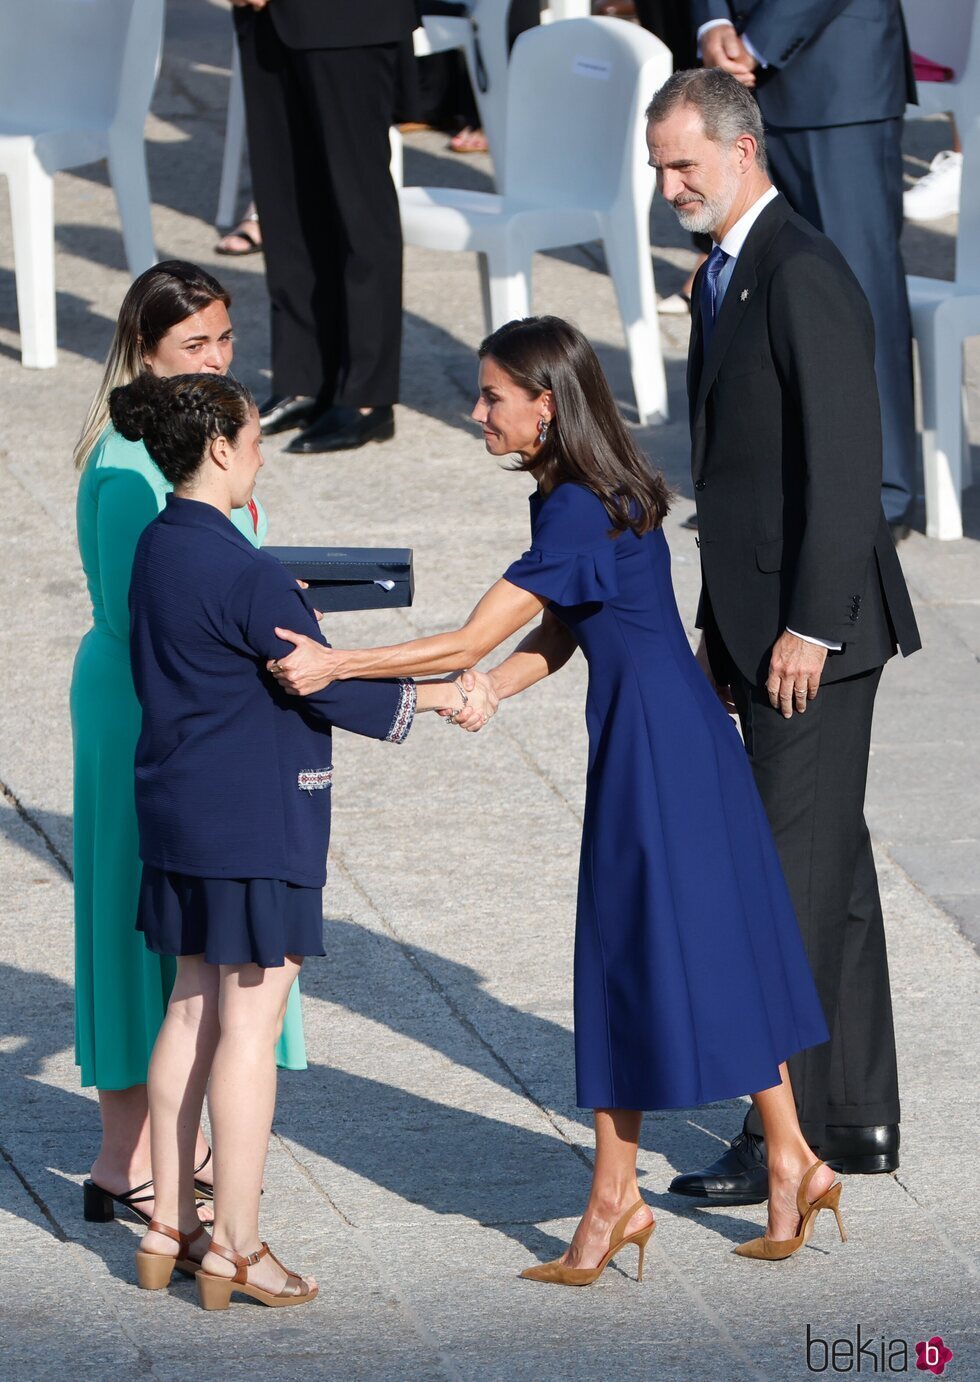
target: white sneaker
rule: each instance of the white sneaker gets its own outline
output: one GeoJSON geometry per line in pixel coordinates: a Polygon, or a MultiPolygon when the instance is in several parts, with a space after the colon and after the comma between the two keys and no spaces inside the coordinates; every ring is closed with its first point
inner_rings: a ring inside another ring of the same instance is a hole
{"type": "Polygon", "coordinates": [[[907,219],[918,222],[930,221],[959,213],[963,155],[948,149],[936,155],[931,163],[929,172],[903,194],[904,214],[907,219]]]}

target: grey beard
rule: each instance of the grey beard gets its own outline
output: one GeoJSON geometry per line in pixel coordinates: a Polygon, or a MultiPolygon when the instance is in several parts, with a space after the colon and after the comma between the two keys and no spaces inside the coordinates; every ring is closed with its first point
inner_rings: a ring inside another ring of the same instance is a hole
{"type": "Polygon", "coordinates": [[[685,211],[675,208],[681,227],[687,231],[695,233],[710,234],[716,226],[723,222],[731,206],[722,206],[718,203],[706,200],[694,210],[685,211]]]}

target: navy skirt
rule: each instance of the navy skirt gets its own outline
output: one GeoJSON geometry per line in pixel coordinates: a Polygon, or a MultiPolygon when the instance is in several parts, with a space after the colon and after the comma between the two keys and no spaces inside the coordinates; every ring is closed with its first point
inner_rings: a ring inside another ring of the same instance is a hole
{"type": "Polygon", "coordinates": [[[203,954],[207,963],[237,965],[252,962],[264,968],[283,966],[285,956],[323,956],[322,889],[299,886],[277,879],[208,879],[144,865],[136,923],[150,952],[171,956],[203,954]]]}

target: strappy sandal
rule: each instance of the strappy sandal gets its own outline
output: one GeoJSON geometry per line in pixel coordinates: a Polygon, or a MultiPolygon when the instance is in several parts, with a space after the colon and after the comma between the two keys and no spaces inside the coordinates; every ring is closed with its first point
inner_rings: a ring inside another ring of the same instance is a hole
{"type": "Polygon", "coordinates": [[[447,149],[456,154],[465,155],[485,153],[489,151],[489,145],[485,134],[482,129],[466,126],[448,140],[447,149]]]}
{"type": "Polygon", "coordinates": [[[147,1182],[118,1194],[108,1191],[90,1179],[86,1180],[83,1185],[83,1209],[84,1219],[89,1222],[111,1222],[115,1216],[114,1204],[122,1206],[146,1225],[151,1224],[151,1216],[139,1208],[140,1204],[154,1201],[152,1177],[147,1182]]]}
{"type": "Polygon", "coordinates": [[[194,1193],[200,1200],[214,1200],[213,1185],[198,1179],[198,1173],[204,1169],[212,1159],[212,1150],[209,1146],[207,1154],[200,1164],[194,1168],[194,1193]]]}
{"type": "Polygon", "coordinates": [[[246,1255],[241,1255],[226,1247],[212,1241],[209,1250],[234,1264],[236,1271],[233,1277],[226,1277],[210,1273],[202,1267],[196,1274],[197,1289],[201,1306],[206,1310],[223,1310],[228,1308],[233,1293],[243,1294],[267,1306],[282,1307],[304,1304],[313,1300],[318,1293],[318,1285],[309,1290],[300,1276],[286,1268],[270,1249],[267,1243],[263,1242],[259,1251],[246,1255]],[[267,1254],[286,1273],[287,1279],[282,1291],[274,1294],[249,1283],[247,1277],[248,1266],[257,1264],[267,1254]]]}
{"type": "Polygon", "coordinates": [[[200,1263],[189,1256],[190,1245],[198,1240],[205,1231],[203,1224],[191,1235],[186,1235],[156,1220],[150,1220],[148,1230],[163,1235],[178,1244],[177,1255],[153,1253],[140,1249],[135,1254],[138,1283],[141,1289],[156,1290],[165,1288],[169,1283],[175,1269],[188,1277],[196,1276],[201,1269],[200,1263]]]}
{"type": "Polygon", "coordinates": [[[258,213],[252,213],[243,217],[235,227],[224,234],[214,247],[214,253],[228,257],[242,257],[261,252],[263,247],[262,240],[251,227],[258,226],[259,218],[258,213]],[[226,247],[225,242],[236,238],[245,241],[248,247],[242,249],[226,247]]]}
{"type": "MultiPolygon", "coordinates": [[[[152,1177],[144,1183],[118,1194],[112,1193],[88,1178],[83,1184],[83,1209],[84,1219],[89,1222],[112,1222],[115,1216],[114,1204],[120,1205],[148,1226],[152,1217],[137,1206],[154,1201],[152,1177]]],[[[207,1155],[195,1169],[194,1188],[198,1209],[204,1201],[213,1200],[213,1186],[198,1180],[197,1175],[211,1160],[212,1152],[209,1147],[207,1155]]]]}

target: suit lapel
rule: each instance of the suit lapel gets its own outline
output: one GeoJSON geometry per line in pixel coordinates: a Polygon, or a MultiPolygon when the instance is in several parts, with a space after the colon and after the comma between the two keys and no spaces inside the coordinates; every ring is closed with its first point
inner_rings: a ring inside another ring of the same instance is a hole
{"type": "MultiPolygon", "coordinates": [[[[697,426],[703,412],[707,397],[757,286],[757,268],[788,213],[788,207],[781,195],[768,204],[752,227],[739,254],[718,315],[708,348],[698,371],[697,362],[702,354],[699,297],[695,309],[689,365],[689,387],[696,382],[696,389],[691,392],[694,403],[691,415],[692,430],[697,426]]],[[[699,274],[696,286],[699,294],[703,274],[699,274]]]]}

